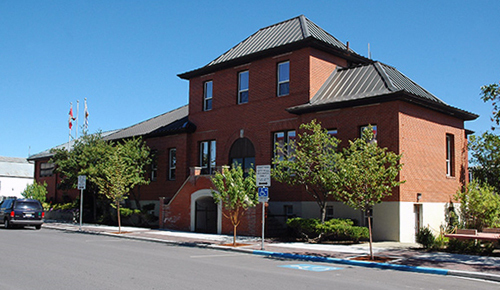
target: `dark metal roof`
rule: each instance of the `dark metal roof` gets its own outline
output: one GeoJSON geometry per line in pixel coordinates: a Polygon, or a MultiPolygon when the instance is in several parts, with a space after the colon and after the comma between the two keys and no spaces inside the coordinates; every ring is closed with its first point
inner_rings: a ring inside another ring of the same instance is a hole
{"type": "Polygon", "coordinates": [[[357,105],[364,103],[387,101],[399,99],[413,102],[456,116],[465,120],[471,120],[476,119],[478,115],[455,108],[447,104],[420,86],[393,67],[379,62],[372,63],[348,68],[337,68],[330,76],[314,96],[309,103],[287,109],[288,112],[299,114],[348,106],[357,105]]]}
{"type": "Polygon", "coordinates": [[[114,140],[127,138],[134,137],[144,136],[166,127],[170,127],[167,131],[178,131],[183,129],[183,124],[190,121],[187,120],[188,114],[188,105],[179,108],[147,120],[123,129],[115,133],[105,137],[104,140],[114,140]],[[175,128],[171,125],[175,122],[175,128]],[[180,120],[184,120],[183,122],[176,122],[180,120]]]}
{"type": "MultiPolygon", "coordinates": [[[[188,105],[184,106],[131,126],[120,130],[115,130],[101,133],[102,140],[116,140],[140,136],[151,137],[162,136],[186,132],[193,132],[197,127],[188,120],[188,105]]],[[[65,149],[72,148],[74,144],[74,140],[71,140],[69,143],[65,143],[55,147],[30,156],[27,160],[32,160],[50,158],[55,154],[51,152],[54,149],[65,149]]]]}
{"type": "Polygon", "coordinates": [[[284,48],[296,44],[312,45],[316,44],[321,46],[321,48],[346,53],[345,57],[355,59],[359,62],[365,62],[369,60],[355,53],[352,49],[348,49],[344,44],[301,14],[300,16],[269,26],[261,29],[244,40],[202,68],[185,73],[179,74],[180,78],[188,79],[195,76],[207,73],[224,64],[230,63],[234,66],[233,61],[240,60],[244,62],[250,57],[254,57],[269,52],[274,52],[279,48],[284,48]]]}

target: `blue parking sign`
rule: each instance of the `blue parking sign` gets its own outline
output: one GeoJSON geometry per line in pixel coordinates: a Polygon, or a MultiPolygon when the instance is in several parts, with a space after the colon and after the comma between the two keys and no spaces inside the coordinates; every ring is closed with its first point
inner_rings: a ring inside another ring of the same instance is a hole
{"type": "Polygon", "coordinates": [[[269,188],[265,187],[259,187],[258,190],[258,194],[259,202],[267,202],[269,197],[269,188]]]}

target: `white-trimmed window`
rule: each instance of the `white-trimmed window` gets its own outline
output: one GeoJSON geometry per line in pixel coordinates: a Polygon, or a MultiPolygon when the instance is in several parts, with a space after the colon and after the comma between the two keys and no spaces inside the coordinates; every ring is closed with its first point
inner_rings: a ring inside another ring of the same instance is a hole
{"type": "Polygon", "coordinates": [[[287,219],[290,218],[292,218],[294,215],[293,209],[293,205],[285,205],[283,206],[284,214],[285,215],[287,219]]]}
{"type": "Polygon", "coordinates": [[[215,140],[212,140],[208,141],[204,141],[200,142],[200,167],[202,168],[201,173],[204,174],[213,174],[215,170],[216,164],[216,142],[215,140]]]}
{"type": "Polygon", "coordinates": [[[287,153],[292,153],[294,149],[294,145],[296,140],[296,131],[294,130],[291,130],[287,131],[283,131],[275,132],[274,135],[274,155],[276,159],[283,160],[284,158],[284,154],[287,153]],[[276,148],[283,148],[284,152],[276,150],[278,149],[276,148]]]}
{"type": "Polygon", "coordinates": [[[203,109],[204,111],[208,111],[212,109],[212,105],[213,89],[213,81],[206,81],[205,83],[204,81],[204,86],[203,105],[203,109]]]}
{"type": "Polygon", "coordinates": [[[249,71],[247,70],[248,71],[243,71],[238,74],[238,104],[248,103],[249,97],[249,71]]]}
{"type": "Polygon", "coordinates": [[[151,163],[151,175],[150,177],[151,181],[155,181],[157,180],[158,170],[158,164],[157,160],[158,156],[158,151],[156,150],[152,150],[151,153],[152,162],[151,163]]]}
{"type": "Polygon", "coordinates": [[[377,142],[377,135],[378,131],[377,129],[377,125],[366,125],[367,126],[361,126],[360,129],[360,137],[362,137],[364,131],[368,129],[371,126],[373,131],[373,138],[369,141],[372,142],[377,142]]]}
{"type": "Polygon", "coordinates": [[[175,180],[176,168],[176,148],[173,148],[169,149],[169,180],[175,180]]]}
{"type": "Polygon", "coordinates": [[[51,176],[53,175],[53,171],[55,167],[55,164],[53,163],[45,162],[40,164],[40,177],[51,176]]]}
{"type": "Polygon", "coordinates": [[[446,175],[449,176],[455,176],[454,171],[454,150],[455,152],[454,143],[454,135],[450,134],[446,134],[446,175]]]}
{"type": "Polygon", "coordinates": [[[330,220],[334,218],[334,207],[331,205],[327,206],[326,205],[325,214],[325,220],[330,220]]]}
{"type": "Polygon", "coordinates": [[[277,79],[278,79],[277,90],[277,95],[280,96],[284,96],[289,95],[290,70],[290,65],[289,61],[284,62],[278,63],[277,74],[278,74],[277,79]]]}

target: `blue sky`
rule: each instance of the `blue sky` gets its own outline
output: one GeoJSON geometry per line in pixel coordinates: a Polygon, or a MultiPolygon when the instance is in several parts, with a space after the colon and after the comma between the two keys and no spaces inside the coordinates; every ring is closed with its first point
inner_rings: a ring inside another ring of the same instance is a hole
{"type": "Polygon", "coordinates": [[[367,57],[369,42],[372,58],[393,66],[448,104],[481,115],[476,121],[466,122],[466,128],[480,133],[490,128],[491,105],[483,103],[479,98],[480,86],[500,81],[500,3],[496,1],[313,1],[147,1],[29,1],[0,0],[0,156],[25,157],[66,142],[68,138],[68,112],[71,101],[76,114],[76,101],[80,101],[80,126],[83,119],[83,100],[87,98],[89,113],[89,132],[104,131],[126,127],[187,104],[189,83],[176,75],[203,66],[261,28],[303,14],[342,42],[350,41],[350,48],[367,57]]]}

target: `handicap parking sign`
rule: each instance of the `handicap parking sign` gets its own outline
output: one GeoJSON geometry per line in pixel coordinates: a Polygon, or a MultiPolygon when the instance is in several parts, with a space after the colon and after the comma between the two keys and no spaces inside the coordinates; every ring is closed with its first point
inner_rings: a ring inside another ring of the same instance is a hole
{"type": "Polygon", "coordinates": [[[258,190],[258,196],[259,202],[267,202],[269,198],[269,188],[265,187],[259,187],[258,190]]]}

